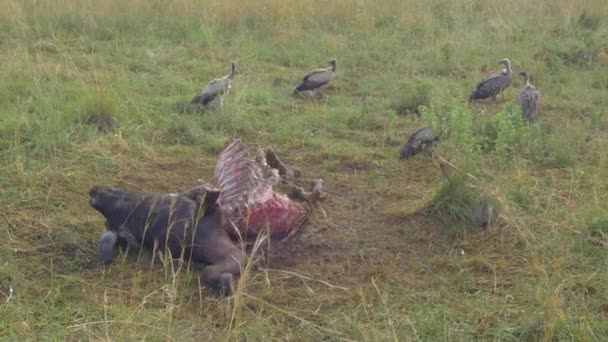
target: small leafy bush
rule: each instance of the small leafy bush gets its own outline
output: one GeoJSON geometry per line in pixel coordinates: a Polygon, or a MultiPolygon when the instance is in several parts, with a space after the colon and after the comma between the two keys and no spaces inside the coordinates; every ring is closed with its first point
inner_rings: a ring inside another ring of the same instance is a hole
{"type": "Polygon", "coordinates": [[[400,89],[398,89],[399,99],[394,102],[393,107],[397,114],[402,115],[415,114],[420,116],[420,107],[430,105],[432,94],[432,86],[429,82],[418,80],[413,85],[411,84],[404,86],[400,89]]]}

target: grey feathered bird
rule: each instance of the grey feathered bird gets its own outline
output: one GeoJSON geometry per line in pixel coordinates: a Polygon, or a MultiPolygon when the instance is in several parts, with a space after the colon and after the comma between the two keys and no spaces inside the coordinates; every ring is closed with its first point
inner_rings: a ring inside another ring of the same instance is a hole
{"type": "Polygon", "coordinates": [[[439,140],[439,137],[433,134],[430,128],[426,126],[424,126],[417,129],[412,133],[407,142],[403,147],[400,152],[400,159],[408,159],[418,153],[424,150],[427,155],[430,155],[433,146],[435,142],[439,140]]]}
{"type": "Polygon", "coordinates": [[[498,94],[499,94],[511,84],[512,74],[511,63],[509,59],[505,58],[498,63],[501,64],[505,67],[501,72],[493,75],[482,81],[478,84],[476,88],[469,96],[469,102],[476,100],[491,97],[495,100],[498,94]]]}
{"type": "Polygon", "coordinates": [[[524,117],[527,121],[531,123],[535,122],[537,118],[537,114],[540,106],[542,97],[540,93],[530,82],[530,76],[527,72],[523,71],[518,74],[523,77],[525,81],[525,85],[519,94],[518,100],[524,117]]]}
{"type": "Polygon", "coordinates": [[[234,61],[231,65],[231,70],[230,74],[220,78],[210,81],[202,91],[191,100],[192,104],[212,105],[216,105],[218,98],[221,106],[223,104],[222,97],[231,87],[231,83],[233,78],[236,73],[236,64],[234,61]]]}
{"type": "Polygon", "coordinates": [[[324,68],[316,69],[307,74],[303,79],[300,85],[297,86],[294,91],[294,95],[304,91],[314,91],[318,94],[328,86],[335,76],[336,72],[336,67],[337,63],[336,59],[332,59],[329,63],[330,63],[330,68],[324,68]]]}

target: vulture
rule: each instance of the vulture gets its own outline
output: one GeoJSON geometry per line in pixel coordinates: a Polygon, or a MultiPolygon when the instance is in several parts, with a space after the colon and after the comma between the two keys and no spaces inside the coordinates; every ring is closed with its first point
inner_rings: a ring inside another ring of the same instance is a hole
{"type": "Polygon", "coordinates": [[[236,64],[234,61],[231,65],[231,72],[227,75],[220,78],[215,79],[209,82],[203,90],[191,100],[192,105],[193,104],[211,105],[215,106],[217,103],[218,98],[221,106],[222,104],[222,98],[223,94],[227,92],[231,87],[231,83],[233,78],[236,73],[236,64]]]}
{"type": "Polygon", "coordinates": [[[428,155],[430,155],[433,146],[435,142],[439,140],[439,137],[433,134],[430,128],[426,126],[424,126],[417,129],[412,133],[407,142],[403,147],[400,152],[400,159],[408,159],[413,156],[422,151],[424,151],[428,155]]]}
{"type": "Polygon", "coordinates": [[[511,84],[512,74],[511,63],[509,59],[505,58],[498,63],[501,64],[505,67],[501,72],[493,75],[482,81],[478,84],[476,88],[469,96],[469,102],[480,99],[484,99],[491,97],[495,100],[499,94],[511,84]]]}
{"type": "Polygon", "coordinates": [[[337,60],[333,59],[329,62],[331,67],[325,68],[315,69],[309,73],[305,76],[300,84],[296,87],[294,91],[294,96],[304,91],[314,91],[318,94],[326,88],[335,76],[336,72],[337,60]]]}
{"type": "Polygon", "coordinates": [[[537,117],[537,113],[539,109],[542,97],[540,93],[530,82],[530,76],[527,72],[523,71],[518,74],[523,77],[525,81],[525,85],[519,94],[518,100],[524,117],[528,122],[532,123],[536,121],[537,117]]]}

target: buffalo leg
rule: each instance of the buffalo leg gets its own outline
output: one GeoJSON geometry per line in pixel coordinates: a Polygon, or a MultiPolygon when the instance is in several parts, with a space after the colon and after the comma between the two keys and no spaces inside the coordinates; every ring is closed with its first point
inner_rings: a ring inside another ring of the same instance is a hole
{"type": "Polygon", "coordinates": [[[235,277],[239,276],[241,271],[241,264],[240,260],[236,260],[232,257],[228,257],[222,261],[205,267],[202,273],[202,279],[206,284],[219,291],[223,294],[228,295],[234,292],[234,285],[235,277]]]}

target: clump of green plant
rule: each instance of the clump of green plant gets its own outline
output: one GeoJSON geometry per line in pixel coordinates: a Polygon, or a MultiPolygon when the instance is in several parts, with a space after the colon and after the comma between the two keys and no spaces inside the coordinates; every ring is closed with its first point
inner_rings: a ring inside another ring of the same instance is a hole
{"type": "Polygon", "coordinates": [[[576,18],[576,25],[581,29],[592,31],[597,31],[600,27],[604,18],[599,14],[595,13],[591,13],[585,10],[576,18]]]}
{"type": "Polygon", "coordinates": [[[114,119],[115,108],[112,102],[108,99],[104,97],[98,97],[86,103],[82,112],[82,123],[95,127],[98,131],[106,133],[111,132],[116,128],[116,123],[114,119]]]}
{"type": "Polygon", "coordinates": [[[162,135],[162,142],[166,144],[179,144],[188,146],[197,144],[199,140],[190,125],[183,121],[176,121],[171,121],[165,130],[162,135]]]}
{"type": "Polygon", "coordinates": [[[469,185],[468,179],[468,175],[461,172],[455,172],[448,180],[441,184],[430,204],[425,210],[439,218],[443,222],[448,234],[458,236],[468,232],[493,227],[497,223],[499,215],[500,207],[497,200],[489,196],[482,193],[477,189],[469,185]]]}
{"type": "Polygon", "coordinates": [[[605,248],[608,247],[608,214],[602,211],[598,210],[588,211],[584,218],[584,222],[588,233],[588,239],[591,244],[605,248]]]}
{"type": "Polygon", "coordinates": [[[521,111],[512,104],[514,103],[507,103],[504,109],[496,114],[491,122],[495,127],[496,131],[495,150],[498,155],[503,156],[511,155],[518,146],[521,141],[520,136],[520,130],[524,125],[524,120],[523,122],[521,111]]]}
{"type": "Polygon", "coordinates": [[[35,131],[32,132],[31,128],[28,128],[27,122],[24,116],[16,115],[8,115],[0,119],[0,155],[2,155],[11,149],[25,145],[31,145],[31,142],[35,135],[35,131]]]}
{"type": "Polygon", "coordinates": [[[383,16],[383,17],[376,19],[375,23],[374,25],[376,29],[380,30],[384,30],[388,31],[398,29],[400,28],[400,24],[398,20],[393,16],[383,16]]]}
{"type": "Polygon", "coordinates": [[[600,53],[605,45],[605,39],[602,35],[596,33],[602,25],[602,16],[595,14],[590,14],[585,10],[573,21],[558,25],[553,31],[554,38],[547,39],[544,45],[543,50],[537,53],[536,58],[545,60],[548,66],[553,68],[557,66],[556,62],[560,62],[567,66],[587,67],[591,67],[599,62],[600,53]]]}
{"type": "Polygon", "coordinates": [[[445,158],[462,172],[474,174],[478,172],[477,162],[480,155],[480,139],[476,134],[474,128],[473,117],[467,107],[458,100],[452,100],[451,102],[435,110],[424,106],[420,107],[421,118],[433,131],[439,138],[438,148],[436,148],[436,155],[440,157],[445,158]]]}
{"type": "Polygon", "coordinates": [[[521,138],[521,129],[525,126],[520,109],[515,107],[512,103],[507,103],[504,108],[489,120],[479,125],[480,135],[480,148],[485,152],[492,152],[496,155],[502,158],[509,158],[516,149],[517,151],[522,143],[521,138]]]}
{"type": "MultiPolygon", "coordinates": [[[[542,124],[527,124],[522,117],[521,110],[512,103],[507,103],[504,108],[490,119],[478,125],[477,129],[480,137],[480,149],[485,153],[491,153],[494,161],[501,165],[507,165],[513,161],[514,156],[545,165],[560,167],[573,164],[572,157],[575,153],[571,135],[557,137],[550,132],[553,128],[542,124]]],[[[573,136],[579,133],[573,132],[573,136]]]]}
{"type": "Polygon", "coordinates": [[[493,226],[497,220],[499,207],[497,201],[479,191],[476,187],[472,187],[469,181],[476,178],[480,173],[479,161],[481,153],[480,140],[474,129],[473,117],[467,108],[460,101],[455,100],[443,106],[442,111],[437,111],[424,107],[420,108],[423,120],[441,137],[434,153],[435,159],[444,177],[444,181],[439,188],[426,210],[438,217],[443,221],[449,232],[458,235],[472,229],[479,229],[493,226]]]}
{"type": "Polygon", "coordinates": [[[398,91],[400,98],[394,102],[393,107],[397,114],[402,115],[415,114],[420,116],[420,107],[430,105],[432,94],[432,84],[426,81],[418,80],[413,84],[408,84],[400,88],[398,91]]]}
{"type": "Polygon", "coordinates": [[[200,104],[193,104],[188,101],[189,102],[182,102],[176,103],[174,108],[177,113],[184,114],[199,114],[204,113],[207,108],[204,106],[200,104]]]}
{"type": "Polygon", "coordinates": [[[455,49],[452,43],[448,42],[445,42],[440,48],[440,49],[444,64],[449,65],[452,60],[452,58],[455,53],[455,49]]]}
{"type": "Polygon", "coordinates": [[[572,38],[568,39],[558,40],[547,43],[547,49],[561,60],[565,65],[570,66],[570,65],[584,67],[588,67],[598,62],[599,56],[599,49],[592,45],[583,41],[572,38]]]}

